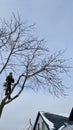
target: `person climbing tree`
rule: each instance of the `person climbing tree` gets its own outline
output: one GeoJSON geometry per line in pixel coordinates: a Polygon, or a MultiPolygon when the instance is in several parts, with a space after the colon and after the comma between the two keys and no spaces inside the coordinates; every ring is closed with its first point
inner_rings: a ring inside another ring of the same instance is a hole
{"type": "Polygon", "coordinates": [[[11,99],[11,84],[14,83],[14,79],[11,71],[8,76],[6,78],[6,86],[5,95],[8,95],[8,99],[11,99]]]}

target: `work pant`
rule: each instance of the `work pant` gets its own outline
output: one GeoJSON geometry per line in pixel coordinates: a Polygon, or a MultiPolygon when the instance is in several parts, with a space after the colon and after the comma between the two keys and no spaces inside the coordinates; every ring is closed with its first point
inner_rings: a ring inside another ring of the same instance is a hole
{"type": "Polygon", "coordinates": [[[9,100],[11,97],[10,95],[11,91],[11,85],[9,86],[7,86],[6,90],[5,95],[8,95],[9,100]]]}

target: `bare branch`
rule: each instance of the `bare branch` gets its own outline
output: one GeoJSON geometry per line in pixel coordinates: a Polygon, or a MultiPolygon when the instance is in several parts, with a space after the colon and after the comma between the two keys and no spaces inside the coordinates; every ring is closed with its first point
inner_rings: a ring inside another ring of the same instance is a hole
{"type": "Polygon", "coordinates": [[[1,20],[0,31],[0,53],[1,51],[0,60],[0,75],[3,74],[3,71],[8,71],[8,72],[12,70],[14,72],[16,79],[15,79],[16,81],[13,86],[10,94],[12,94],[17,86],[20,85],[20,89],[17,88],[18,91],[17,92],[13,98],[9,101],[8,100],[8,96],[2,99],[2,101],[0,105],[0,111],[2,114],[2,111],[5,105],[9,103],[18,97],[22,92],[25,87],[25,83],[27,83],[27,87],[29,83],[30,84],[30,88],[36,89],[35,88],[35,86],[37,86],[36,88],[39,89],[39,85],[41,86],[40,88],[44,88],[44,89],[49,91],[52,95],[53,94],[57,96],[60,95],[64,95],[65,89],[66,87],[63,85],[62,78],[61,74],[68,73],[70,68],[70,66],[68,66],[66,62],[69,60],[64,59],[63,55],[64,53],[64,51],[60,51],[53,53],[55,54],[50,54],[49,48],[48,47],[44,39],[39,39],[36,37],[35,37],[33,33],[34,25],[27,25],[26,23],[22,22],[19,15],[17,17],[13,14],[14,15],[10,18],[10,22],[9,22],[5,20],[1,20]],[[34,85],[35,84],[37,85],[34,85]]]}

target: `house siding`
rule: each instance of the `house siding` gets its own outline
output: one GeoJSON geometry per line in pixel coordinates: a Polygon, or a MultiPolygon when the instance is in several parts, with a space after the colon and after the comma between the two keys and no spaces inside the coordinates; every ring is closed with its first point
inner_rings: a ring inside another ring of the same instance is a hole
{"type": "Polygon", "coordinates": [[[39,116],[36,126],[34,130],[49,130],[43,120],[41,116],[39,116]]]}

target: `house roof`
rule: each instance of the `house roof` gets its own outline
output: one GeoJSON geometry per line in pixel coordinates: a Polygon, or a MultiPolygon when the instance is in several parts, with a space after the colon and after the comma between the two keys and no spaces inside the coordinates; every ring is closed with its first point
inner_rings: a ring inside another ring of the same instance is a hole
{"type": "Polygon", "coordinates": [[[41,116],[46,125],[49,130],[51,126],[53,130],[55,127],[55,130],[62,130],[58,128],[61,128],[63,125],[63,127],[67,125],[68,123],[69,125],[73,124],[73,121],[70,121],[68,117],[66,117],[59,115],[46,112],[38,112],[38,114],[34,125],[34,129],[32,130],[36,130],[35,129],[39,116],[41,116]]]}
{"type": "Polygon", "coordinates": [[[73,130],[73,125],[69,125],[64,128],[60,130],[73,130]]]}

